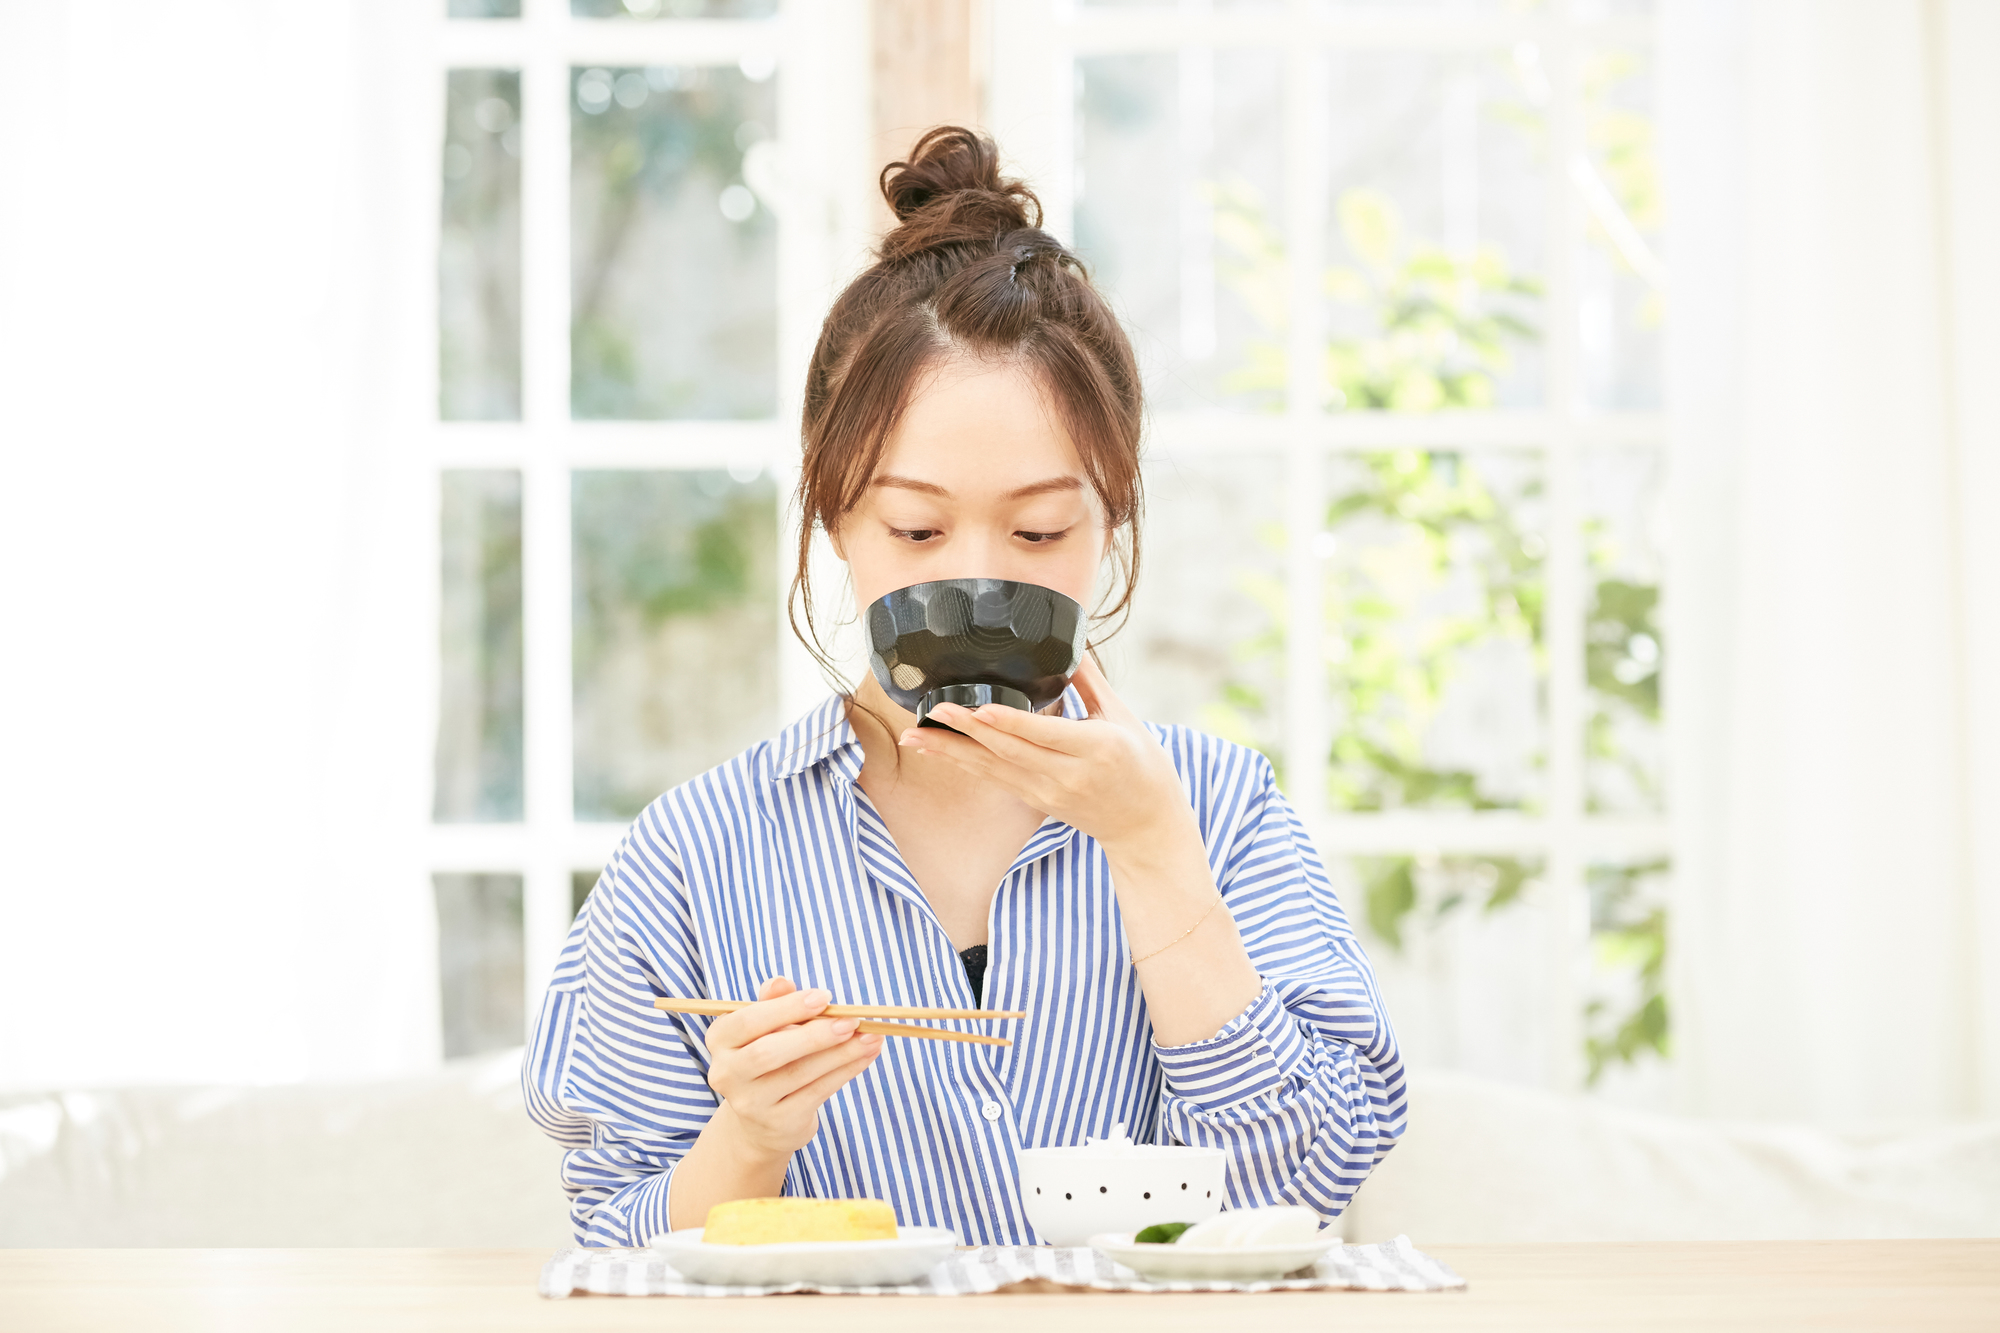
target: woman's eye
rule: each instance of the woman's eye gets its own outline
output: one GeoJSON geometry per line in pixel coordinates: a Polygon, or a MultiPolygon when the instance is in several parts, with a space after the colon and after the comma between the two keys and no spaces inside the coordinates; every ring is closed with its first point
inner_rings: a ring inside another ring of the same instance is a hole
{"type": "Polygon", "coordinates": [[[1065,531],[1047,532],[1018,531],[1015,535],[1032,544],[1038,544],[1052,542],[1060,539],[1065,535],[1065,531]]]}
{"type": "Polygon", "coordinates": [[[892,528],[891,532],[893,537],[919,543],[928,542],[939,535],[938,530],[926,529],[902,530],[892,528]]]}

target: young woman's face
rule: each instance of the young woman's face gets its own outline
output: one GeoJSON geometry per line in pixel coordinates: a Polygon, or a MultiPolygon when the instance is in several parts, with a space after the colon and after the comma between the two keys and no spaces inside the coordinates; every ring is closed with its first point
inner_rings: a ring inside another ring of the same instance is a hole
{"type": "Polygon", "coordinates": [[[1102,505],[1083,471],[1076,449],[1028,372],[1011,365],[954,358],[926,375],[884,450],[863,500],[841,520],[833,545],[849,566],[859,609],[906,585],[945,578],[984,577],[1032,583],[1059,590],[1089,608],[1109,538],[1102,505]]]}

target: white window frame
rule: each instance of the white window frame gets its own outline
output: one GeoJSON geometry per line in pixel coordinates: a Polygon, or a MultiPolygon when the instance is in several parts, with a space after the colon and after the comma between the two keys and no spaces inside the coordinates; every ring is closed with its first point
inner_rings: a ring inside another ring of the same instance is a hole
{"type": "Polygon", "coordinates": [[[1333,18],[1298,0],[1260,12],[1213,12],[1205,0],[1181,0],[1178,9],[1088,10],[1063,0],[1010,0],[994,7],[992,127],[1011,160],[1035,184],[1057,236],[1073,236],[1074,60],[1079,56],[1249,47],[1284,52],[1284,236],[1291,269],[1290,381],[1283,414],[1217,417],[1162,413],[1154,419],[1148,444],[1155,457],[1252,451],[1285,459],[1288,614],[1284,745],[1289,795],[1323,854],[1525,854],[1543,858],[1543,891],[1525,904],[1541,915],[1552,1001],[1545,1038],[1556,1087],[1575,1091],[1585,1082],[1581,993],[1590,917],[1585,875],[1592,862],[1645,860],[1671,853],[1668,817],[1611,817],[1586,812],[1584,775],[1587,699],[1584,634],[1589,595],[1583,538],[1582,462],[1585,450],[1636,450],[1665,461],[1665,414],[1587,411],[1579,375],[1574,258],[1588,222],[1588,201],[1572,174],[1585,149],[1577,106],[1577,56],[1584,46],[1652,47],[1653,20],[1453,17],[1390,10],[1333,18]],[[1339,50],[1512,49],[1518,41],[1536,42],[1551,83],[1552,168],[1547,179],[1548,248],[1544,257],[1545,408],[1461,411],[1422,416],[1324,412],[1319,385],[1322,247],[1329,207],[1319,130],[1324,118],[1323,55],[1339,50]],[[1325,684],[1323,562],[1311,546],[1324,521],[1326,456],[1399,447],[1466,452],[1533,449],[1545,460],[1548,531],[1544,641],[1549,659],[1546,813],[1432,812],[1337,813],[1326,810],[1324,758],[1331,744],[1325,684]]]}
{"type": "MultiPolygon", "coordinates": [[[[446,74],[455,68],[521,71],[522,419],[517,422],[444,422],[437,419],[435,267],[428,269],[428,392],[405,395],[413,437],[423,441],[428,502],[417,519],[428,526],[408,550],[422,549],[433,585],[439,568],[438,477],[444,469],[518,469],[522,475],[524,818],[518,823],[428,824],[422,837],[425,874],[444,872],[512,873],[523,877],[525,1012],[532,1022],[571,921],[572,873],[605,864],[627,825],[578,821],[574,814],[572,708],[571,474],[578,469],[680,470],[758,467],[774,475],[782,503],[797,479],[799,393],[826,305],[866,257],[872,215],[867,162],[870,52],[866,0],[781,0],[776,18],[756,20],[585,19],[570,16],[568,0],[525,0],[520,19],[448,19],[445,0],[424,0],[434,8],[427,59],[409,62],[410,76],[422,82],[413,104],[429,107],[427,236],[436,243],[440,213],[438,154],[443,144],[446,74]],[[777,413],[758,421],[577,421],[570,418],[570,71],[574,66],[733,65],[745,56],[776,56],[783,207],[777,211],[777,413]]],[[[782,716],[800,713],[825,691],[817,669],[778,617],[782,716]]],[[[435,591],[418,660],[429,662],[426,746],[435,735],[439,665],[435,591]]],[[[789,524],[781,513],[779,569],[790,575],[789,524]]]]}

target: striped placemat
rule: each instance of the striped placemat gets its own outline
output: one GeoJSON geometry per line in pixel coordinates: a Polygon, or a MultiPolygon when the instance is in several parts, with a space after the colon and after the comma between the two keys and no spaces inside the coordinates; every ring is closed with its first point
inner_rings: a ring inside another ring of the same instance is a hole
{"type": "Polygon", "coordinates": [[[561,1298],[580,1293],[599,1295],[720,1297],[808,1293],[866,1295],[948,1296],[989,1293],[1037,1277],[1063,1285],[1124,1292],[1179,1292],[1319,1290],[1430,1291],[1465,1287],[1465,1280],[1447,1266],[1416,1249],[1404,1235],[1393,1240],[1373,1245],[1341,1245],[1327,1254],[1309,1274],[1256,1283],[1149,1281],[1088,1247],[986,1246],[959,1251],[918,1282],[893,1286],[841,1286],[801,1283],[779,1285],[723,1286],[693,1282],[679,1274],[653,1249],[569,1248],[557,1252],[543,1267],[538,1288],[544,1297],[561,1298]]]}

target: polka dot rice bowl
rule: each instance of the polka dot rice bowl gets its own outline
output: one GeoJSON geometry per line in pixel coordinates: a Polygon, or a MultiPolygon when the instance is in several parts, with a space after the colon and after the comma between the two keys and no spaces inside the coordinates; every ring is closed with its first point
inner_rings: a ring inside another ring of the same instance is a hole
{"type": "Polygon", "coordinates": [[[1157,1223],[1200,1221],[1216,1214],[1222,1206],[1226,1154],[1221,1149],[1133,1144],[1120,1127],[1114,1140],[1087,1140],[1084,1146],[1025,1149],[1020,1153],[1022,1190],[1027,1217],[1044,1244],[1082,1247],[1094,1233],[1132,1232],[1157,1223]]]}

